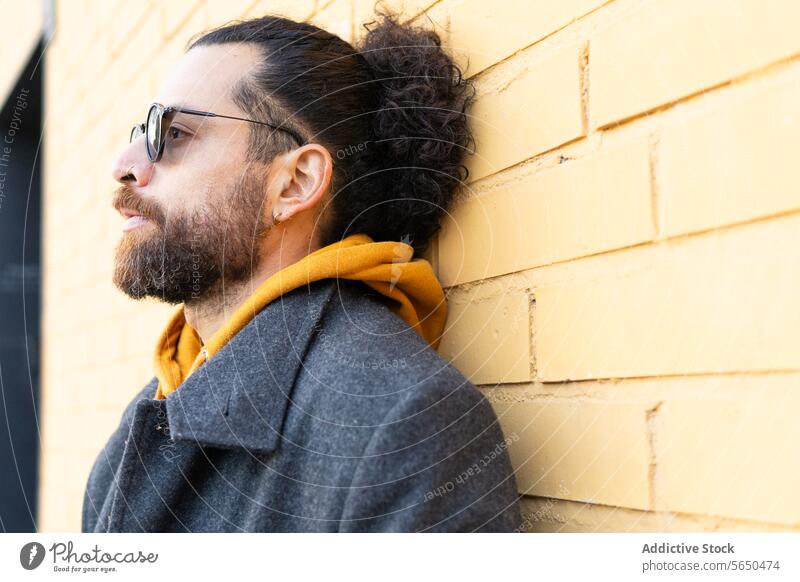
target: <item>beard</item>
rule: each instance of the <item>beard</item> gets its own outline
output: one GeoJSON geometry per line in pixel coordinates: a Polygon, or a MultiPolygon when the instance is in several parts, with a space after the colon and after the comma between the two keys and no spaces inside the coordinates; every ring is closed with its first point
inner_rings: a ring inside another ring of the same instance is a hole
{"type": "Polygon", "coordinates": [[[124,234],[115,251],[113,282],[116,287],[133,299],[153,297],[169,304],[188,303],[204,296],[219,283],[237,283],[247,280],[258,267],[260,243],[271,227],[264,219],[264,181],[257,171],[248,171],[226,196],[212,195],[206,204],[189,212],[171,212],[168,216],[155,200],[138,197],[127,185],[120,186],[114,194],[113,206],[118,210],[123,207],[140,213],[151,222],[124,234]]]}

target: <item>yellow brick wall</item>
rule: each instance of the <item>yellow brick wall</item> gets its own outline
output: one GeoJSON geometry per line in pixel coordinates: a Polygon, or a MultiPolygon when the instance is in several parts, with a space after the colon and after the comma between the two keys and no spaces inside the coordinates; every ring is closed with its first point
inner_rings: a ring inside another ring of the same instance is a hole
{"type": "MultiPolygon", "coordinates": [[[[478,87],[478,99],[472,112],[478,146],[465,199],[446,222],[432,256],[448,294],[451,311],[442,351],[488,395],[511,441],[529,531],[800,530],[800,426],[793,413],[800,400],[800,183],[795,176],[800,124],[800,6],[791,0],[649,0],[391,0],[411,19],[436,26],[478,87]]],[[[351,40],[371,11],[373,0],[201,0],[122,2],[63,0],[57,2],[57,31],[46,53],[46,94],[42,455],[39,521],[41,531],[78,530],[84,483],[92,462],[132,395],[151,377],[150,351],[170,308],[154,303],[132,303],[111,286],[111,260],[120,222],[110,208],[110,164],[190,34],[234,18],[272,12],[310,20],[351,40]]]]}

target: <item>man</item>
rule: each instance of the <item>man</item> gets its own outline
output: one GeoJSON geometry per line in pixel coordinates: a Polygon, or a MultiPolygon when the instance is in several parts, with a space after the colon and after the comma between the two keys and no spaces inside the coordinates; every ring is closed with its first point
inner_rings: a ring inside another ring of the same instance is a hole
{"type": "Polygon", "coordinates": [[[498,419],[481,393],[435,352],[445,321],[444,294],[428,262],[412,255],[425,251],[465,174],[462,157],[472,143],[465,112],[473,93],[433,33],[404,26],[385,14],[356,50],[339,38],[310,25],[271,16],[232,24],[197,38],[162,87],[143,124],[135,127],[112,172],[120,185],[112,203],[125,219],[115,259],[114,283],[132,298],[154,297],[179,306],[157,342],[154,359],[155,375],[124,411],[120,425],[98,457],[90,474],[84,502],[82,531],[512,531],[520,522],[515,479],[498,419]]]}

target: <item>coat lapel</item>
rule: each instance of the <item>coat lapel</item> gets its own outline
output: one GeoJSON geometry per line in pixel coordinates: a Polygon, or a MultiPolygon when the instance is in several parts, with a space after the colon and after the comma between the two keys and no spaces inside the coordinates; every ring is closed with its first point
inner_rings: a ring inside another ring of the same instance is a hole
{"type": "Polygon", "coordinates": [[[171,438],[178,440],[191,440],[203,445],[231,448],[244,448],[257,452],[268,453],[278,449],[285,415],[291,398],[290,393],[312,337],[336,288],[335,281],[323,280],[291,291],[268,305],[238,333],[213,357],[192,374],[178,389],[167,396],[166,406],[171,438]]]}

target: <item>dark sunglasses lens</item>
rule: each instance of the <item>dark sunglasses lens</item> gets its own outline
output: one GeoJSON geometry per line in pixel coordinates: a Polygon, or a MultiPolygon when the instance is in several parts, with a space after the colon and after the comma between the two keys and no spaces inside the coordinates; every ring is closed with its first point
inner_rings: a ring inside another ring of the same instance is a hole
{"type": "Polygon", "coordinates": [[[162,109],[154,105],[150,108],[147,119],[146,136],[146,144],[148,156],[151,161],[155,161],[158,154],[161,137],[161,119],[162,109]]]}

